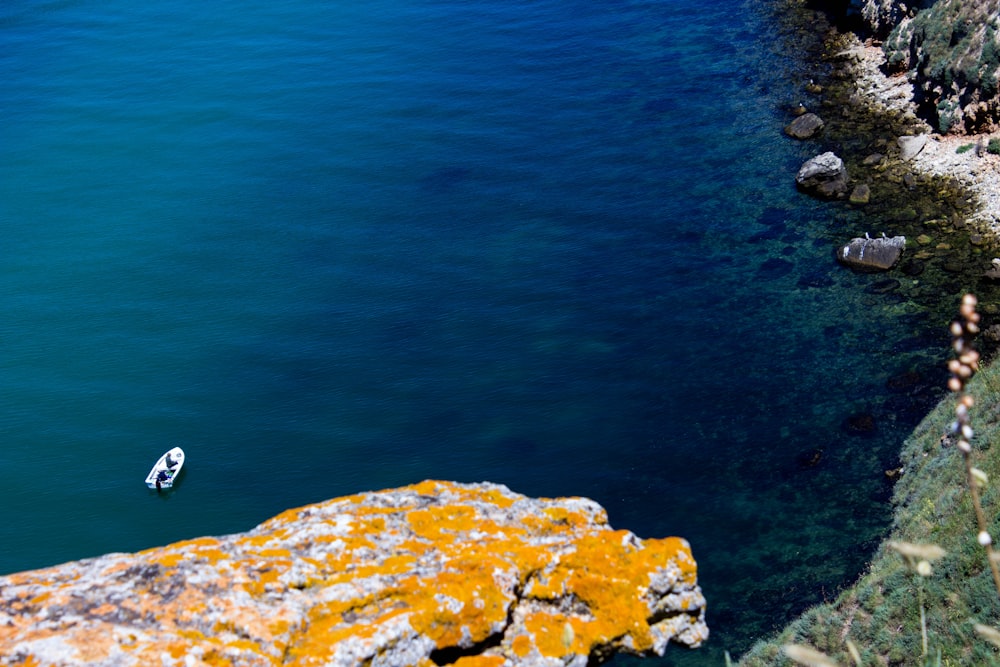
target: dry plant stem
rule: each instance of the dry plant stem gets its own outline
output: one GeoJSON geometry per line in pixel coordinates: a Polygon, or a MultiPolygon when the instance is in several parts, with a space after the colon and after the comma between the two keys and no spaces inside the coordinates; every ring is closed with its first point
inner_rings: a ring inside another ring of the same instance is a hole
{"type": "Polygon", "coordinates": [[[927,632],[926,617],[924,603],[923,604],[922,585],[921,588],[921,605],[920,609],[921,617],[922,650],[922,658],[926,659],[928,649],[927,632]]]}
{"type": "MultiPolygon", "coordinates": [[[[967,481],[972,499],[980,534],[987,532],[987,523],[980,499],[976,480],[972,472],[971,454],[963,452],[967,481]]],[[[998,595],[1000,595],[1000,570],[994,557],[994,550],[991,543],[986,543],[985,548],[993,579],[998,595]]]]}
{"type": "Polygon", "coordinates": [[[955,430],[958,436],[958,447],[963,456],[967,481],[975,512],[979,530],[978,541],[985,548],[995,587],[1000,596],[1000,570],[993,555],[992,541],[978,491],[979,481],[973,471],[971,439],[973,434],[970,422],[969,410],[974,404],[974,398],[964,391],[966,384],[978,368],[979,355],[970,342],[979,329],[980,316],[976,311],[977,300],[972,294],[965,294],[960,307],[960,319],[952,323],[953,348],[957,357],[949,362],[949,369],[952,374],[948,384],[949,388],[957,394],[955,430]]]}

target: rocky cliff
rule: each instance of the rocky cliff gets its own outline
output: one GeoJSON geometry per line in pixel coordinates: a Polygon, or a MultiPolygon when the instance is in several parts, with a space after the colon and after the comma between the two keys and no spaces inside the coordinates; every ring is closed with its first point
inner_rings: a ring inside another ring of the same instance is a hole
{"type": "Polygon", "coordinates": [[[877,38],[883,38],[888,68],[893,72],[906,73],[913,83],[923,115],[942,133],[981,133],[1000,130],[1000,97],[997,92],[1000,63],[1000,0],[851,0],[852,7],[859,13],[877,38]]]}
{"type": "Polygon", "coordinates": [[[288,511],[243,534],[195,539],[133,554],[114,554],[0,578],[0,665],[285,665],[488,666],[593,664],[619,651],[642,655],[663,654],[670,641],[696,648],[707,636],[705,602],[696,580],[696,565],[686,542],[679,538],[641,540],[628,531],[611,529],[601,506],[584,498],[530,499],[499,485],[428,481],[413,486],[347,497],[288,511]]]}

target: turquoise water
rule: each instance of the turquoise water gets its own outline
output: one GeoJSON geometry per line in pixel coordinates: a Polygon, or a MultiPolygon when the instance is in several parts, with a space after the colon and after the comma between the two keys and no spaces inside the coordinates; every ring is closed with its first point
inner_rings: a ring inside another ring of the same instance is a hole
{"type": "Polygon", "coordinates": [[[190,537],[244,531],[288,507],[429,478],[499,482],[528,495],[585,495],[607,506],[613,525],[647,537],[681,534],[691,541],[709,604],[710,643],[695,653],[672,652],[661,664],[717,664],[855,577],[889,521],[883,469],[892,467],[902,438],[936,394],[891,395],[886,380],[914,367],[930,377],[943,352],[937,324],[916,306],[864,291],[874,280],[838,269],[831,252],[844,234],[864,231],[857,219],[795,193],[791,177],[813,148],[784,140],[779,130],[808,70],[774,45],[767,5],[704,1],[328,2],[26,2],[0,7],[4,85],[0,90],[0,213],[3,278],[0,288],[0,499],[0,573],[28,569],[113,551],[133,551],[190,537]],[[174,492],[158,496],[142,484],[154,459],[174,444],[185,448],[189,462],[174,492]],[[871,438],[848,435],[841,424],[859,413],[873,413],[879,426],[871,438]]]}

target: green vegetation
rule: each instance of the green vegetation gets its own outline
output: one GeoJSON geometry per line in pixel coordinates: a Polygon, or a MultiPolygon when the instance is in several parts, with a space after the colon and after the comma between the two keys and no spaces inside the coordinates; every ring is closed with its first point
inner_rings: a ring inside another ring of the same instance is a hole
{"type": "Polygon", "coordinates": [[[961,109],[971,102],[995,97],[998,90],[997,76],[1000,71],[1000,47],[997,42],[997,35],[1000,30],[1000,19],[992,9],[995,3],[960,0],[938,0],[929,7],[918,12],[912,21],[902,22],[890,33],[883,46],[889,69],[896,71],[913,70],[919,86],[935,95],[931,102],[936,106],[938,131],[944,132],[967,120],[962,117],[961,109]]]}
{"type": "Polygon", "coordinates": [[[956,153],[959,154],[965,153],[974,148],[975,145],[972,143],[967,143],[969,144],[964,144],[960,146],[956,149],[956,153]]]}
{"type": "MultiPolygon", "coordinates": [[[[1000,536],[1000,364],[994,364],[975,375],[967,385],[957,362],[965,355],[973,368],[978,360],[968,355],[969,348],[956,343],[958,359],[951,364],[953,394],[928,415],[905,443],[902,458],[905,471],[894,491],[895,516],[890,539],[884,543],[861,579],[831,603],[812,608],[772,641],[759,643],[738,663],[744,667],[797,665],[782,648],[791,644],[822,652],[836,665],[944,665],[1000,665],[1000,656],[988,629],[1000,627],[1000,583],[991,546],[983,547],[983,533],[1000,536]],[[976,495],[983,511],[976,509],[976,495]]],[[[965,335],[976,327],[952,333],[965,335]]]]}
{"type": "Polygon", "coordinates": [[[991,138],[988,144],[987,148],[987,152],[994,154],[1000,154],[1000,139],[996,138],[991,138]]]}

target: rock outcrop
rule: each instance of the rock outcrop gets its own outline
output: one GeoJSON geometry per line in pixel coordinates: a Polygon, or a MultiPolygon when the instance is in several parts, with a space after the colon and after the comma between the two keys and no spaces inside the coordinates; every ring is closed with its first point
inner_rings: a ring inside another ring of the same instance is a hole
{"type": "Polygon", "coordinates": [[[884,39],[904,19],[913,17],[918,10],[924,9],[933,4],[935,0],[848,0],[848,14],[860,15],[863,21],[878,39],[884,39]]]}
{"type": "Polygon", "coordinates": [[[918,93],[918,102],[938,131],[971,134],[996,130],[1000,123],[1000,99],[998,95],[1000,71],[1000,0],[855,0],[850,0],[851,6],[858,11],[876,36],[885,39],[883,46],[890,71],[907,73],[918,93]]]}
{"type": "Polygon", "coordinates": [[[837,259],[842,263],[852,268],[862,271],[883,271],[892,268],[899,259],[905,247],[906,240],[904,236],[870,238],[866,236],[854,238],[848,243],[840,248],[837,253],[837,259]]]}
{"type": "Polygon", "coordinates": [[[800,168],[796,176],[797,187],[804,192],[823,199],[834,199],[844,197],[848,190],[848,182],[847,171],[842,160],[832,152],[827,152],[816,156],[805,162],[800,168]]]}
{"type": "Polygon", "coordinates": [[[687,543],[679,538],[641,540],[628,531],[611,529],[601,506],[584,498],[530,499],[499,485],[428,481],[413,486],[341,498],[288,511],[243,534],[195,539],[133,554],[114,554],[0,578],[0,665],[178,665],[356,665],[417,666],[584,665],[596,663],[619,651],[640,655],[663,654],[671,641],[695,648],[707,637],[705,602],[696,580],[696,566],[687,543]]]}

